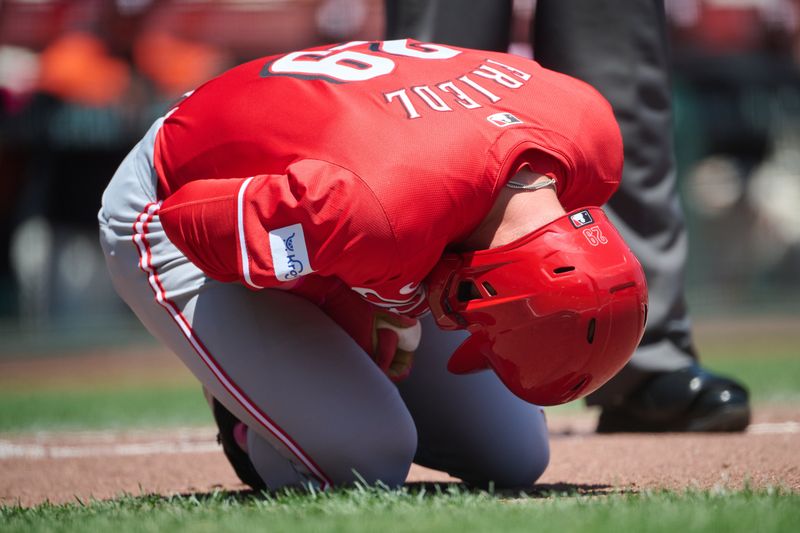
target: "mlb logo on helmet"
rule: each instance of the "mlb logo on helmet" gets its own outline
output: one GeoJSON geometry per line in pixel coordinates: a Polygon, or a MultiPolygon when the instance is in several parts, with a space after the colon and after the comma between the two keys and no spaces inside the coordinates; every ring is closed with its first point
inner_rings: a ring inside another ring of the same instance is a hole
{"type": "Polygon", "coordinates": [[[572,224],[575,228],[579,228],[588,224],[593,223],[593,219],[588,210],[583,210],[570,215],[570,220],[572,224]]]}
{"type": "Polygon", "coordinates": [[[487,120],[499,127],[503,127],[515,124],[520,124],[523,122],[512,114],[505,112],[496,113],[487,117],[487,120]]]}

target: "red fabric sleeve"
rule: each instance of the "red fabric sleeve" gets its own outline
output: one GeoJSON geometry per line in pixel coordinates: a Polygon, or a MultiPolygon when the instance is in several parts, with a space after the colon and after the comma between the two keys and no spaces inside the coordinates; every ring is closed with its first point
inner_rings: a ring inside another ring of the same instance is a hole
{"type": "MultiPolygon", "coordinates": [[[[605,115],[606,120],[597,119],[591,126],[580,132],[585,141],[575,145],[575,150],[554,151],[550,153],[538,148],[530,148],[521,153],[514,167],[515,172],[526,165],[533,171],[556,179],[557,194],[562,205],[567,211],[582,207],[604,205],[617,189],[621,179],[623,158],[622,138],[610,112],[605,115]]],[[[557,136],[553,136],[552,146],[556,144],[557,136]]]]}
{"type": "Polygon", "coordinates": [[[239,179],[198,180],[186,184],[163,202],[159,215],[167,236],[189,259],[209,276],[220,281],[239,281],[251,288],[258,289],[296,282],[300,277],[316,272],[324,276],[336,276],[352,286],[378,283],[387,276],[387,266],[397,259],[395,240],[383,211],[371,192],[358,177],[345,169],[322,161],[304,160],[290,166],[285,175],[262,175],[239,179]]]}
{"type": "Polygon", "coordinates": [[[245,179],[228,179],[224,180],[200,180],[189,183],[182,187],[163,202],[159,211],[159,217],[165,232],[172,243],[209,277],[224,282],[233,282],[239,279],[237,262],[236,223],[236,203],[237,193],[245,179]]]}
{"type": "Polygon", "coordinates": [[[498,175],[510,178],[524,164],[528,163],[533,171],[556,178],[558,198],[567,211],[586,206],[602,206],[615,193],[620,183],[623,165],[623,146],[621,134],[610,104],[591,86],[565,76],[561,82],[568,82],[567,90],[574,97],[556,102],[556,108],[564,115],[560,121],[554,119],[545,127],[515,128],[503,133],[493,150],[500,166],[505,169],[498,175]],[[509,159],[510,166],[504,167],[503,156],[509,159]]]}
{"type": "Polygon", "coordinates": [[[544,175],[554,179],[559,182],[568,172],[558,159],[541,151],[533,150],[524,153],[523,156],[516,165],[516,170],[509,176],[512,180],[514,175],[524,168],[528,168],[532,172],[544,175]]]}

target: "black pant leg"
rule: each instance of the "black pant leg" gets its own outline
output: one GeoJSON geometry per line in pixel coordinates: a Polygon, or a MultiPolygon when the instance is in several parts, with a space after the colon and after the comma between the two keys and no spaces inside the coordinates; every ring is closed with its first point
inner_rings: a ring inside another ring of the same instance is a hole
{"type": "Polygon", "coordinates": [[[687,250],[687,240],[682,210],[677,195],[672,133],[672,113],[664,7],[662,0],[539,0],[532,30],[535,58],[544,66],[584,80],[596,87],[612,104],[621,129],[625,147],[625,163],[621,188],[606,206],[611,218],[642,263],[649,283],[649,317],[643,341],[630,363],[621,373],[588,399],[588,404],[609,405],[620,403],[625,395],[655,372],[673,370],[689,366],[696,357],[692,344],[690,324],[685,303],[683,279],[687,250]]]}
{"type": "Polygon", "coordinates": [[[386,38],[393,39],[409,37],[424,41],[481,49],[503,51],[508,50],[510,26],[512,14],[512,1],[506,0],[385,0],[386,38]]]}

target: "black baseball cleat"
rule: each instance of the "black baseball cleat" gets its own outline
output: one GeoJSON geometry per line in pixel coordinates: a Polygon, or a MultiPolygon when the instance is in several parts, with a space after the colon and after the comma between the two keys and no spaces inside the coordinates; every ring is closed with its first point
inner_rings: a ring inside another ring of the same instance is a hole
{"type": "Polygon", "coordinates": [[[628,397],[622,405],[602,408],[596,431],[600,433],[635,432],[739,432],[745,430],[750,421],[749,395],[745,387],[730,378],[715,375],[696,364],[688,368],[657,375],[628,397]]]}
{"type": "Polygon", "coordinates": [[[265,490],[266,486],[256,471],[247,453],[237,441],[237,432],[240,436],[239,440],[243,439],[245,425],[215,399],[212,399],[212,412],[218,428],[217,441],[222,447],[226,457],[241,481],[256,490],[265,490]]]}

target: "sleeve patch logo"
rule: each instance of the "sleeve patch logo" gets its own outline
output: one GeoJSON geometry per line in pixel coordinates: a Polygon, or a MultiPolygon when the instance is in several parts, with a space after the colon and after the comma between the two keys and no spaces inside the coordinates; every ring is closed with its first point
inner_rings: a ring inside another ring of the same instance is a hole
{"type": "Polygon", "coordinates": [[[507,112],[502,112],[493,114],[487,117],[487,120],[496,126],[500,127],[504,127],[516,124],[520,124],[523,122],[521,120],[512,114],[507,112]]]}
{"type": "Polygon", "coordinates": [[[310,263],[303,229],[301,224],[291,225],[269,231],[269,240],[275,276],[280,282],[286,282],[313,272],[310,263]]]}
{"type": "Polygon", "coordinates": [[[584,210],[570,215],[570,220],[572,224],[575,228],[579,228],[594,222],[588,210],[584,210]]]}

